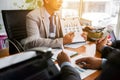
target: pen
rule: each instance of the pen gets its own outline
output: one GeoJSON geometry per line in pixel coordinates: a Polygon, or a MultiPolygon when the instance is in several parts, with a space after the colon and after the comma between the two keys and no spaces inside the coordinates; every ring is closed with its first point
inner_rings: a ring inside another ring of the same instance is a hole
{"type": "Polygon", "coordinates": [[[62,51],[64,51],[64,46],[62,44],[62,51]]]}

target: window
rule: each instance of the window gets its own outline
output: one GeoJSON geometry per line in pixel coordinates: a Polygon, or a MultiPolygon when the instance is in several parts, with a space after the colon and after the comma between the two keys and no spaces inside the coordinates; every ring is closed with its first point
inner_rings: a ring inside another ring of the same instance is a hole
{"type": "Polygon", "coordinates": [[[61,10],[62,14],[62,17],[77,16],[81,17],[79,18],[84,18],[92,21],[92,25],[96,27],[103,27],[110,26],[114,27],[114,30],[117,23],[117,18],[119,7],[118,1],[120,0],[63,0],[63,5],[61,10]]]}
{"type": "Polygon", "coordinates": [[[80,0],[63,0],[63,5],[61,10],[62,16],[63,17],[77,16],[79,16],[80,11],[79,13],[80,7],[80,0]]]}

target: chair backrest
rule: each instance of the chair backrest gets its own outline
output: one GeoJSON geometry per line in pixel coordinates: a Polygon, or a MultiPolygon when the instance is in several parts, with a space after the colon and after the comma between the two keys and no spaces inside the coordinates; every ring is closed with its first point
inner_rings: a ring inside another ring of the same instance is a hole
{"type": "MultiPolygon", "coordinates": [[[[14,47],[16,46],[12,44],[13,43],[16,44],[18,44],[21,40],[22,39],[27,37],[26,28],[26,15],[32,10],[2,10],[2,15],[5,28],[8,38],[12,43],[11,43],[9,43],[9,48],[10,54],[18,53],[18,51],[14,49],[18,46],[14,47]]],[[[19,51],[24,51],[22,49],[19,51]]]]}

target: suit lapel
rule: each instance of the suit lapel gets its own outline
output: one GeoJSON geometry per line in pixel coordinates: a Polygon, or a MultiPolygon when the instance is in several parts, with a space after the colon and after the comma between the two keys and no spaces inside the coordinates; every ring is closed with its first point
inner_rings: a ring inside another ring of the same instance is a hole
{"type": "Polygon", "coordinates": [[[50,37],[49,36],[48,25],[49,25],[47,21],[48,19],[45,14],[45,9],[43,7],[41,10],[42,22],[45,30],[46,38],[50,37]]]}
{"type": "Polygon", "coordinates": [[[56,37],[59,37],[59,27],[58,20],[58,16],[56,15],[55,19],[56,31],[56,37]]]}

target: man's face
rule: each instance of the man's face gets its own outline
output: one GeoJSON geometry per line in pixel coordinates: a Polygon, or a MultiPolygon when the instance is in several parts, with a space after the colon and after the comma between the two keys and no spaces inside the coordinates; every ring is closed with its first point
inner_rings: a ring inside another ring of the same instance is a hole
{"type": "Polygon", "coordinates": [[[59,10],[62,5],[63,0],[48,0],[48,3],[47,4],[49,8],[55,11],[59,10]]]}

